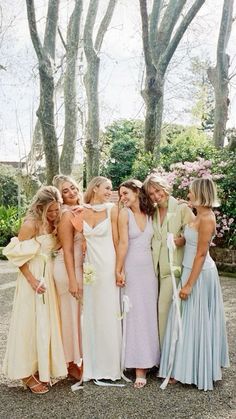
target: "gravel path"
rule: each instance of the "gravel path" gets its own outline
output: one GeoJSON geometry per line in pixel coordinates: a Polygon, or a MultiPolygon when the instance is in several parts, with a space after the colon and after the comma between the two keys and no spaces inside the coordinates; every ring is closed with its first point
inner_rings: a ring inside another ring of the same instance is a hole
{"type": "MultiPolygon", "coordinates": [[[[198,390],[193,386],[186,386],[179,384],[168,386],[164,392],[159,388],[161,381],[155,377],[154,372],[148,376],[148,385],[140,390],[134,389],[131,384],[127,384],[125,388],[98,387],[92,383],[85,383],[84,389],[73,393],[70,388],[72,381],[64,380],[58,383],[45,395],[36,396],[28,391],[24,392],[20,382],[10,382],[0,373],[0,419],[50,418],[65,419],[71,418],[90,419],[118,419],[147,418],[166,419],[170,418],[219,419],[236,418],[235,383],[236,385],[236,355],[235,351],[236,333],[236,279],[230,278],[221,278],[221,282],[224,296],[230,351],[231,368],[224,370],[223,381],[216,384],[214,391],[203,392],[198,390]]],[[[16,278],[15,270],[6,262],[0,262],[0,363],[5,350],[7,333],[14,291],[14,282],[16,278]]]]}

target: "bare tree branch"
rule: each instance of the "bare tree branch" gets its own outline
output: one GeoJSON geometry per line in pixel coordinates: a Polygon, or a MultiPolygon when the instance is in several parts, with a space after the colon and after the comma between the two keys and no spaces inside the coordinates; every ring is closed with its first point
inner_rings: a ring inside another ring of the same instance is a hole
{"type": "Polygon", "coordinates": [[[99,53],[100,51],[104,36],[106,32],[111,21],[117,0],[109,0],[108,6],[104,16],[99,27],[96,38],[95,43],[95,50],[99,53]]]}
{"type": "Polygon", "coordinates": [[[63,147],[60,159],[60,168],[63,173],[67,174],[71,174],[72,170],[76,144],[77,130],[77,108],[76,75],[76,67],[80,35],[80,24],[82,12],[83,2],[82,0],[75,0],[75,6],[70,18],[67,33],[67,40],[66,59],[67,63],[64,84],[65,117],[65,126],[63,147]]]}
{"type": "MultiPolygon", "coordinates": [[[[142,28],[142,35],[143,47],[145,62],[146,66],[146,70],[149,71],[149,69],[153,67],[151,52],[149,41],[149,26],[147,8],[147,1],[145,0],[139,0],[140,5],[140,9],[142,28]]],[[[152,37],[150,33],[150,38],[152,37]]]]}
{"type": "Polygon", "coordinates": [[[46,24],[44,38],[44,50],[50,55],[53,60],[55,59],[55,52],[56,36],[57,26],[59,7],[59,1],[57,0],[49,0],[48,5],[46,24]]]}
{"type": "Polygon", "coordinates": [[[157,47],[157,33],[160,15],[163,4],[163,0],[154,0],[153,3],[152,11],[150,15],[150,27],[149,40],[151,48],[154,49],[157,47]]]}
{"type": "Polygon", "coordinates": [[[160,24],[159,28],[157,32],[156,47],[153,51],[153,60],[157,66],[161,56],[164,52],[168,46],[175,26],[177,22],[187,0],[180,0],[178,1],[174,0],[170,0],[168,4],[165,12],[160,24]]]}
{"type": "Polygon", "coordinates": [[[196,0],[183,19],[178,28],[175,34],[166,49],[161,59],[160,65],[161,69],[165,72],[168,65],[175,51],[185,32],[196,15],[206,0],[196,0]]]}

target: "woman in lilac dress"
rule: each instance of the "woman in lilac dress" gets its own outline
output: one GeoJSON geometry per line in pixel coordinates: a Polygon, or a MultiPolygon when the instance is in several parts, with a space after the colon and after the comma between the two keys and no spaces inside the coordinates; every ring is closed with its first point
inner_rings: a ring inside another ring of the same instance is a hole
{"type": "Polygon", "coordinates": [[[153,234],[152,221],[149,215],[149,209],[146,203],[145,195],[142,190],[142,182],[132,179],[122,183],[119,188],[119,194],[120,200],[124,207],[120,211],[118,223],[119,227],[119,241],[116,272],[117,285],[124,287],[124,294],[128,300],[130,305],[126,320],[126,333],[123,337],[124,364],[124,368],[135,368],[136,372],[135,388],[142,388],[146,383],[146,373],[148,369],[159,364],[159,357],[160,357],[157,318],[157,308],[158,286],[157,279],[154,272],[151,250],[151,241],[153,234]]]}

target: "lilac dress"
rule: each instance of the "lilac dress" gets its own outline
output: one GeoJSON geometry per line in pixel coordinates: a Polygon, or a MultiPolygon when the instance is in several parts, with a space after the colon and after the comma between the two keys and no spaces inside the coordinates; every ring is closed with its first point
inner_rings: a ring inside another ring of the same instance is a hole
{"type": "Polygon", "coordinates": [[[154,271],[151,250],[151,241],[153,234],[152,220],[147,217],[146,225],[144,231],[141,231],[136,222],[133,212],[128,208],[129,226],[129,244],[125,262],[125,266],[126,286],[124,292],[129,298],[131,307],[127,315],[127,321],[125,343],[125,368],[139,368],[143,369],[152,367],[159,364],[160,354],[158,333],[157,312],[158,284],[154,271]]]}

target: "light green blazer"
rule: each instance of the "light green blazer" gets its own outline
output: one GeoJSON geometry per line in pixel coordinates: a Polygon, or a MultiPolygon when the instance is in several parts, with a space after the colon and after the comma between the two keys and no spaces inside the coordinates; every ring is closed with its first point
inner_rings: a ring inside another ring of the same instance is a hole
{"type": "MultiPolygon", "coordinates": [[[[189,223],[192,219],[193,215],[191,209],[185,203],[179,204],[177,200],[170,195],[168,203],[168,208],[166,217],[164,219],[161,227],[160,222],[159,211],[157,207],[153,220],[154,235],[152,241],[152,251],[155,271],[157,276],[159,274],[161,278],[165,277],[170,275],[170,269],[168,256],[167,239],[167,232],[170,232],[174,234],[174,237],[179,236],[183,233],[183,229],[185,225],[189,223]]],[[[183,254],[184,250],[184,246],[182,247],[177,247],[173,255],[173,264],[176,269],[182,267],[183,254]]]]}

